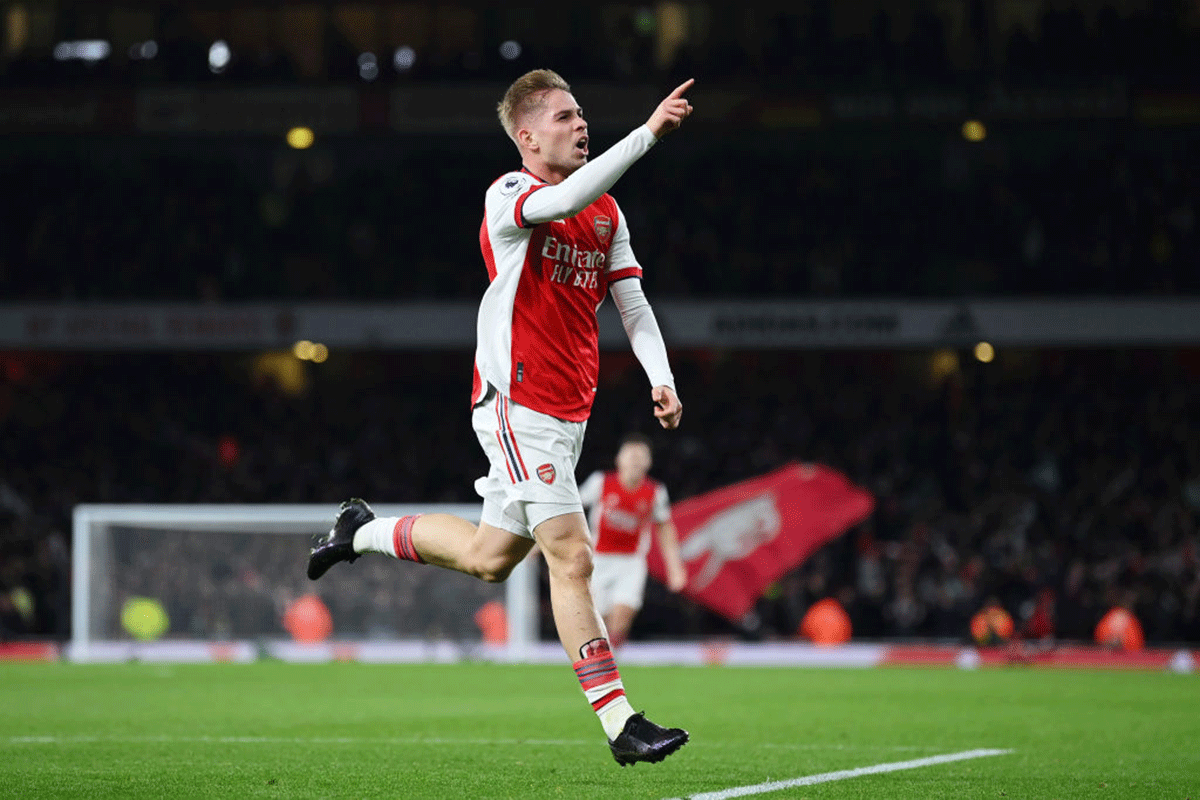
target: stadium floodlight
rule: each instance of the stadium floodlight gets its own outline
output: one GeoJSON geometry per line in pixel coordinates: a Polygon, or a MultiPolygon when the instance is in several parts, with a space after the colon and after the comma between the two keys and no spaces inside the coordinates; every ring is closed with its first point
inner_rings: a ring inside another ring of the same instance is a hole
{"type": "Polygon", "coordinates": [[[231,51],[227,43],[223,40],[216,40],[210,47],[208,53],[208,61],[211,72],[218,73],[222,72],[229,63],[231,59],[231,51]]]}
{"type": "Polygon", "coordinates": [[[149,40],[131,45],[128,52],[129,58],[133,60],[150,60],[156,57],[158,52],[158,46],[155,40],[149,40]]]}
{"type": "MultiPolygon", "coordinates": [[[[399,653],[400,660],[456,660],[481,657],[510,661],[530,661],[537,646],[538,610],[536,567],[523,561],[504,584],[491,584],[448,570],[393,561],[383,556],[368,556],[351,565],[340,565],[314,583],[305,576],[310,536],[330,529],[337,505],[90,505],[76,506],[73,516],[72,634],[67,656],[78,661],[136,658],[138,653],[168,648],[184,659],[217,646],[224,652],[253,654],[303,650],[284,629],[285,610],[298,599],[315,594],[328,609],[334,629],[326,645],[343,652],[355,646],[370,647],[374,653],[399,653]],[[150,599],[162,605],[168,623],[164,639],[147,649],[122,622],[122,609],[133,599],[150,599]],[[503,645],[486,643],[477,616],[485,606],[503,605],[508,641],[503,645]]],[[[374,509],[381,517],[440,511],[477,521],[480,505],[379,505],[374,509]]]]}
{"type": "MultiPolygon", "coordinates": [[[[286,143],[294,149],[302,150],[311,147],[315,141],[315,135],[313,130],[306,126],[296,126],[289,129],[285,136],[286,143]]],[[[298,350],[295,355],[299,358],[304,358],[298,350]]],[[[308,341],[307,346],[311,349],[312,343],[308,341]]],[[[302,343],[297,343],[298,346],[302,343]]]]}
{"type": "Polygon", "coordinates": [[[513,61],[520,57],[522,50],[520,43],[514,40],[506,40],[499,46],[499,53],[502,58],[507,61],[513,61]]]}
{"type": "Polygon", "coordinates": [[[415,49],[408,45],[404,45],[395,50],[393,58],[393,66],[397,72],[406,72],[412,69],[415,64],[416,58],[416,53],[415,49]]]}
{"type": "Polygon", "coordinates": [[[79,40],[77,41],[62,41],[55,45],[53,52],[54,59],[58,61],[78,60],[93,63],[107,58],[111,52],[111,44],[105,40],[79,40]]]}
{"type": "Polygon", "coordinates": [[[365,52],[360,54],[357,60],[360,78],[365,81],[373,81],[379,76],[379,70],[377,60],[375,54],[370,52],[365,52]]]}

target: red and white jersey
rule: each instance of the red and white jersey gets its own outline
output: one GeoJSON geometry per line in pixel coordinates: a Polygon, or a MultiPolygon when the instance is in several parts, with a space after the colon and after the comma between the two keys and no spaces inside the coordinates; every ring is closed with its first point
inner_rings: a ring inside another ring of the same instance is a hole
{"type": "Polygon", "coordinates": [[[530,226],[521,211],[531,194],[550,186],[525,170],[505,174],[488,189],[485,199],[485,215],[480,231],[480,246],[491,282],[480,304],[472,403],[482,401],[489,384],[522,406],[571,422],[586,421],[594,400],[599,364],[597,311],[613,281],[643,274],[631,248],[626,221],[615,200],[606,192],[573,217],[530,226]]]}
{"type": "Polygon", "coordinates": [[[631,490],[623,485],[615,471],[602,472],[596,471],[580,487],[580,496],[584,506],[590,508],[588,517],[597,553],[645,555],[649,548],[649,530],[651,523],[665,523],[671,520],[669,498],[665,485],[648,477],[643,479],[639,486],[631,490]]]}

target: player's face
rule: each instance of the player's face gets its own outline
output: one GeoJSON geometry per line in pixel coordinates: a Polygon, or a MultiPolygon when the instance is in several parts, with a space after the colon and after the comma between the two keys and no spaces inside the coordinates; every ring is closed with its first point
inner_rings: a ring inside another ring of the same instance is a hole
{"type": "Polygon", "coordinates": [[[588,154],[588,141],[587,124],[583,117],[583,112],[571,94],[558,88],[547,91],[543,112],[531,122],[530,128],[540,148],[539,155],[546,165],[556,172],[569,174],[587,162],[588,154]]]}
{"type": "Polygon", "coordinates": [[[650,449],[642,443],[626,443],[619,450],[616,457],[616,464],[619,474],[639,479],[647,474],[652,462],[650,449]]]}

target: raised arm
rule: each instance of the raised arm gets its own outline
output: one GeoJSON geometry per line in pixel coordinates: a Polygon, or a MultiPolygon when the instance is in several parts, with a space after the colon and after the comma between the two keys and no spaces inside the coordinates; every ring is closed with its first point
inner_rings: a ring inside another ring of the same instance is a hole
{"type": "Polygon", "coordinates": [[[525,200],[521,213],[526,224],[535,225],[576,215],[610,189],[626,170],[641,157],[663,136],[679,127],[682,122],[692,111],[692,107],[683,95],[695,82],[692,78],[678,87],[660,103],[648,120],[602,154],[581,167],[560,183],[540,187],[525,200]]]}

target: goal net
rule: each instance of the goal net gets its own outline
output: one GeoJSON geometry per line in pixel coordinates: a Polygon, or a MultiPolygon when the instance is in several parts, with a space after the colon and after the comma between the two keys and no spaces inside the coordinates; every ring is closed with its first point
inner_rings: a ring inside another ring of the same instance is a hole
{"type": "MultiPolygon", "coordinates": [[[[453,571],[403,563],[377,556],[363,558],[350,567],[338,564],[316,583],[305,576],[311,535],[329,531],[337,508],[332,505],[81,505],[75,509],[73,522],[72,633],[69,655],[73,660],[194,660],[207,654],[222,659],[247,660],[265,655],[294,659],[338,657],[365,660],[456,660],[464,658],[527,661],[537,643],[537,575],[529,561],[522,562],[505,584],[489,584],[453,571]],[[323,631],[316,642],[298,642],[288,613],[300,601],[309,612],[315,604],[323,631]],[[148,603],[155,609],[150,635],[130,628],[130,614],[148,603]]],[[[478,505],[376,505],[379,517],[440,511],[478,522],[478,505]]]]}

